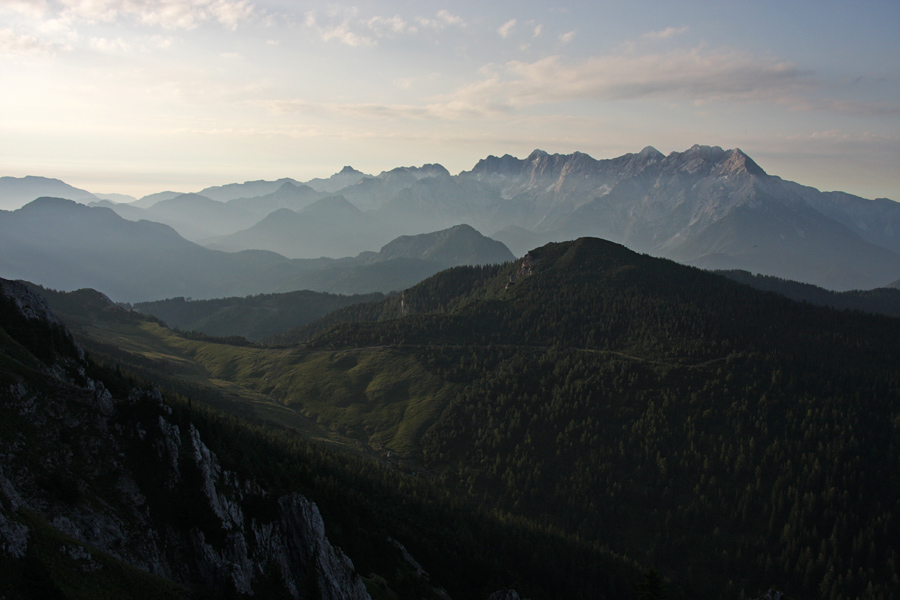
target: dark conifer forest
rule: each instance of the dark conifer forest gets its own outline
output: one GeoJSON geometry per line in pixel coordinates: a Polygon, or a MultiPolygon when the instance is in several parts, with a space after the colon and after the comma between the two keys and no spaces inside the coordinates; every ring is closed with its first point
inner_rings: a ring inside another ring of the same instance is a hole
{"type": "Polygon", "coordinates": [[[257,419],[241,400],[187,377],[158,357],[114,345],[102,333],[104,319],[140,319],[147,331],[160,325],[133,313],[84,311],[70,317],[79,338],[110,381],[118,377],[162,386],[183,419],[192,419],[224,463],[259,479],[268,489],[306,493],[321,509],[330,538],[350,556],[361,574],[378,574],[387,598],[431,598],[440,587],[453,598],[485,598],[498,589],[515,588],[522,598],[759,598],[772,587],[792,598],[896,598],[900,592],[898,548],[900,505],[900,323],[894,318],[799,303],[707,272],[635,253],[610,242],[587,238],[538,248],[516,262],[486,267],[456,267],[381,301],[349,306],[256,345],[228,345],[226,340],[181,338],[196,364],[246,390],[263,391],[341,437],[344,445],[304,439],[295,428],[257,419]],[[339,397],[319,397],[319,388],[291,389],[254,366],[279,352],[294,369],[329,364],[317,377],[356,377],[368,356],[390,356],[368,388],[339,397]],[[427,580],[400,568],[387,539],[399,539],[429,575],[427,580]],[[412,400],[413,378],[427,377],[443,385],[440,393],[412,400]]]}

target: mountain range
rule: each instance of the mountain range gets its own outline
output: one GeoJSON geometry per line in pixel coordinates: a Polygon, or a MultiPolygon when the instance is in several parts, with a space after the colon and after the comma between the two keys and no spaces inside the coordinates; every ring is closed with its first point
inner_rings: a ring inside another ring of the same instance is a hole
{"type": "MultiPolygon", "coordinates": [[[[200,190],[197,194],[162,193],[153,203],[147,197],[129,205],[94,199],[131,220],[145,219],[167,224],[193,242],[228,251],[268,249],[290,258],[345,257],[382,245],[399,236],[431,232],[464,223],[507,245],[516,257],[543,243],[592,235],[620,243],[638,251],[709,269],[743,270],[812,284],[837,291],[881,287],[900,280],[900,204],[887,199],[869,200],[841,192],[824,192],[770,175],[741,150],[698,145],[665,155],[652,148],[601,161],[582,153],[563,155],[536,150],[523,160],[509,155],[482,158],[471,170],[452,175],[439,165],[400,167],[371,177],[348,166],[332,176],[302,183],[289,178],[232,184],[200,190]]],[[[22,189],[44,190],[50,180],[5,178],[0,184],[0,198],[26,198],[22,189]]],[[[85,198],[83,191],[71,191],[66,197],[85,198]]]]}
{"type": "Polygon", "coordinates": [[[404,253],[389,245],[387,253],[369,251],[351,258],[292,260],[270,251],[252,250],[232,253],[207,249],[183,238],[169,226],[145,220],[133,222],[124,219],[109,208],[87,206],[59,198],[40,198],[15,211],[0,213],[0,271],[8,277],[28,280],[54,289],[71,290],[92,286],[118,301],[145,301],[176,297],[210,298],[302,290],[349,294],[398,291],[450,266],[512,260],[514,256],[500,243],[486,238],[470,227],[461,225],[442,235],[429,234],[437,246],[458,245],[459,253],[425,252],[414,246],[404,253]]]}

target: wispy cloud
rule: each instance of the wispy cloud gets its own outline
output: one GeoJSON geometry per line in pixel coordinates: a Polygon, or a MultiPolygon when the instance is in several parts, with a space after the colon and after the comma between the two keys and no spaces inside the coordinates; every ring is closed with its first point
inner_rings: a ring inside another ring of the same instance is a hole
{"type": "MultiPolygon", "coordinates": [[[[717,102],[766,103],[804,108],[816,85],[810,75],[788,62],[723,50],[713,51],[697,49],[660,54],[599,56],[578,62],[570,62],[559,56],[553,56],[533,62],[514,61],[490,65],[482,69],[480,78],[453,91],[416,102],[390,104],[346,103],[311,103],[300,101],[267,101],[263,103],[270,111],[281,113],[324,113],[373,118],[411,119],[475,119],[520,113],[533,106],[585,101],[651,100],[666,102],[686,102],[697,105],[717,102]]],[[[868,110],[897,111],[897,106],[873,107],[851,107],[846,109],[868,110]]],[[[394,83],[408,90],[408,81],[394,83]]]]}
{"type": "Polygon", "coordinates": [[[381,39],[417,34],[424,30],[439,31],[449,26],[465,27],[466,23],[463,19],[445,10],[439,11],[435,17],[419,16],[408,18],[399,15],[389,16],[376,15],[366,18],[361,18],[357,9],[333,10],[324,15],[311,11],[305,14],[304,25],[317,31],[320,38],[324,41],[335,40],[350,46],[374,46],[381,39]]]}
{"type": "Polygon", "coordinates": [[[92,49],[105,53],[120,53],[130,51],[130,45],[124,41],[121,37],[114,39],[98,37],[93,37],[89,39],[89,44],[92,49]]]}
{"type": "Polygon", "coordinates": [[[516,19],[511,19],[506,22],[497,29],[498,34],[505,39],[509,37],[516,24],[516,19]]]}
{"type": "Polygon", "coordinates": [[[688,30],[688,26],[684,26],[679,28],[673,27],[669,27],[661,31],[649,32],[642,35],[642,39],[649,40],[666,40],[678,36],[687,32],[688,30]]]}
{"type": "Polygon", "coordinates": [[[809,87],[808,76],[792,64],[772,59],[762,59],[736,52],[706,52],[700,49],[661,54],[649,54],[641,56],[617,55],[595,57],[573,64],[556,55],[532,63],[515,61],[493,67],[483,80],[460,89],[452,96],[455,101],[470,103],[474,106],[517,107],[548,103],[584,100],[613,100],[656,99],[687,101],[698,103],[718,101],[775,101],[794,96],[798,90],[809,87]]]}
{"type": "Polygon", "coordinates": [[[254,6],[246,0],[171,0],[164,2],[149,0],[62,0],[72,5],[71,11],[81,16],[90,17],[94,14],[102,20],[110,20],[119,16],[133,17],[148,25],[157,25],[169,29],[192,29],[204,22],[215,22],[232,29],[237,28],[241,21],[249,18],[254,11],[254,6]]]}
{"type": "Polygon", "coordinates": [[[464,27],[467,26],[465,22],[460,16],[454,15],[448,11],[444,9],[439,11],[437,15],[440,20],[449,25],[464,27]]]}
{"type": "Polygon", "coordinates": [[[0,30],[0,55],[17,55],[52,52],[56,47],[33,36],[18,34],[9,28],[0,30]]]}
{"type": "Polygon", "coordinates": [[[567,44],[571,42],[574,38],[576,34],[575,30],[561,34],[558,39],[561,44],[567,44]]]}
{"type": "Polygon", "coordinates": [[[90,23],[111,23],[123,20],[132,20],[151,26],[158,26],[168,29],[193,29],[205,22],[214,22],[234,30],[254,13],[256,7],[248,0],[42,0],[28,1],[14,0],[1,3],[4,10],[32,18],[57,19],[67,23],[85,22],[90,23]]]}

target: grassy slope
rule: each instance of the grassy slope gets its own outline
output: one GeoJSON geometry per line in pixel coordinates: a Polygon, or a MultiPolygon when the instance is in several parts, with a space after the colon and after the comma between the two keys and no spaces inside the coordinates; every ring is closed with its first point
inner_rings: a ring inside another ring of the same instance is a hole
{"type": "Polygon", "coordinates": [[[312,351],[235,346],[185,338],[152,321],[133,320],[129,322],[95,322],[77,327],[89,348],[96,342],[145,358],[168,376],[195,386],[211,387],[251,409],[256,418],[295,428],[313,438],[359,442],[378,448],[383,446],[401,454],[413,452],[425,428],[436,420],[455,392],[454,385],[444,382],[424,369],[412,355],[401,350],[382,348],[365,348],[343,351],[312,351]]]}

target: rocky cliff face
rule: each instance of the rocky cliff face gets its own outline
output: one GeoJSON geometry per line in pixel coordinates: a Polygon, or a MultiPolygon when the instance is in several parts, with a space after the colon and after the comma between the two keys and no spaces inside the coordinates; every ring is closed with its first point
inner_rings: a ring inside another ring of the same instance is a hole
{"type": "Polygon", "coordinates": [[[36,584],[30,574],[38,563],[47,577],[40,583],[65,596],[72,592],[71,573],[89,573],[92,586],[105,581],[130,595],[141,596],[141,589],[128,589],[133,576],[116,579],[129,565],[175,583],[172,596],[186,595],[188,589],[216,595],[265,593],[265,597],[344,599],[369,598],[349,559],[329,543],[316,505],[297,494],[275,497],[253,481],[223,467],[189,418],[168,406],[157,391],[115,385],[116,395],[97,376],[64,326],[55,318],[41,298],[18,283],[0,280],[0,501],[0,567],[8,577],[0,585],[0,595],[26,596],[36,584]]]}

